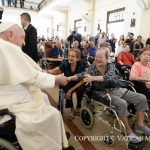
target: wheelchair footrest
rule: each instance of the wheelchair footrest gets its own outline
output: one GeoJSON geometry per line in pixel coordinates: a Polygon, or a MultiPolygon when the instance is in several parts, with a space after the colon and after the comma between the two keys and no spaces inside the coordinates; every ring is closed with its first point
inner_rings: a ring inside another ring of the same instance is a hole
{"type": "Polygon", "coordinates": [[[140,141],[142,142],[136,143],[129,142],[128,147],[128,149],[135,150],[142,150],[145,146],[146,143],[148,143],[144,140],[140,141]]]}

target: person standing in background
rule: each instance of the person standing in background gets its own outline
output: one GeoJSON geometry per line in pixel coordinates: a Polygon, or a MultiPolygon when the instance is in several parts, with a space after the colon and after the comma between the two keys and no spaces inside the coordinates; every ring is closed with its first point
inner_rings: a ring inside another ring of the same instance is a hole
{"type": "Polygon", "coordinates": [[[35,27],[33,26],[32,26],[31,22],[31,18],[29,14],[25,12],[26,13],[23,13],[19,16],[21,16],[21,23],[24,29],[26,37],[25,35],[25,46],[22,47],[23,52],[27,54],[29,56],[36,62],[38,62],[38,57],[37,42],[37,31],[35,27]]]}
{"type": "Polygon", "coordinates": [[[7,0],[8,2],[8,7],[11,7],[11,0],[7,0]]]}
{"type": "Polygon", "coordinates": [[[115,50],[116,46],[115,46],[117,39],[116,39],[114,34],[112,32],[111,36],[111,40],[110,38],[108,42],[110,43],[112,50],[113,53],[115,53],[115,50]]]}
{"type": "Polygon", "coordinates": [[[1,0],[2,7],[3,6],[5,6],[5,4],[4,0],[1,0]]]}
{"type": "Polygon", "coordinates": [[[138,35],[140,36],[137,36],[137,38],[133,46],[133,54],[136,59],[137,60],[138,60],[138,56],[140,52],[144,47],[144,45],[142,41],[142,36],[138,35]]]}
{"type": "Polygon", "coordinates": [[[148,48],[150,48],[150,39],[149,37],[146,41],[146,45],[144,45],[148,48]]]}
{"type": "Polygon", "coordinates": [[[20,0],[20,8],[24,8],[24,1],[26,0],[20,0]]]}
{"type": "Polygon", "coordinates": [[[120,35],[120,37],[118,43],[118,47],[116,51],[115,52],[115,57],[117,57],[120,52],[121,52],[124,47],[125,42],[125,38],[124,35],[120,35]]]}
{"type": "Polygon", "coordinates": [[[17,7],[17,0],[8,0],[13,3],[14,7],[17,7]]]}
{"type": "Polygon", "coordinates": [[[67,38],[68,43],[69,42],[70,49],[71,48],[73,47],[73,43],[74,41],[78,41],[79,45],[79,48],[81,48],[81,43],[82,39],[81,34],[77,33],[77,31],[72,31],[72,32],[67,38]]]}
{"type": "Polygon", "coordinates": [[[126,44],[127,42],[130,46],[130,52],[133,53],[133,46],[135,42],[134,35],[133,33],[129,32],[127,37],[125,41],[126,44]]]}

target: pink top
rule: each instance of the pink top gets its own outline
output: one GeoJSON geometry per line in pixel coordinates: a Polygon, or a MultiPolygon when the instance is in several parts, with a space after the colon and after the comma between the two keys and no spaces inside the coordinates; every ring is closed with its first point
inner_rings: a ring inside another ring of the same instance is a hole
{"type": "MultiPolygon", "coordinates": [[[[147,66],[141,65],[143,64],[139,62],[135,62],[132,66],[130,74],[130,77],[141,77],[148,78],[149,77],[150,79],[150,61],[149,64],[147,66]]],[[[146,84],[149,84],[147,85],[149,89],[150,87],[150,82],[146,82],[146,84]]]]}

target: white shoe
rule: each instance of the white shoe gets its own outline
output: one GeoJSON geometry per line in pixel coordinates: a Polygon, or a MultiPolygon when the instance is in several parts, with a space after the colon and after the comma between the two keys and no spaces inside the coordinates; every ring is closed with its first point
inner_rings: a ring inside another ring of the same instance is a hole
{"type": "Polygon", "coordinates": [[[138,143],[142,141],[144,139],[139,138],[135,133],[131,132],[131,133],[127,135],[127,137],[129,140],[130,141],[133,143],[138,143]]]}

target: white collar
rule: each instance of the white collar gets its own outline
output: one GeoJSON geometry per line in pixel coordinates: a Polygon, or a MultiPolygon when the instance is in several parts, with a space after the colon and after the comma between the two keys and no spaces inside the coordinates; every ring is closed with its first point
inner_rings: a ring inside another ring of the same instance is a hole
{"type": "Polygon", "coordinates": [[[25,28],[24,26],[24,30],[26,30],[30,24],[28,24],[25,28]]]}

